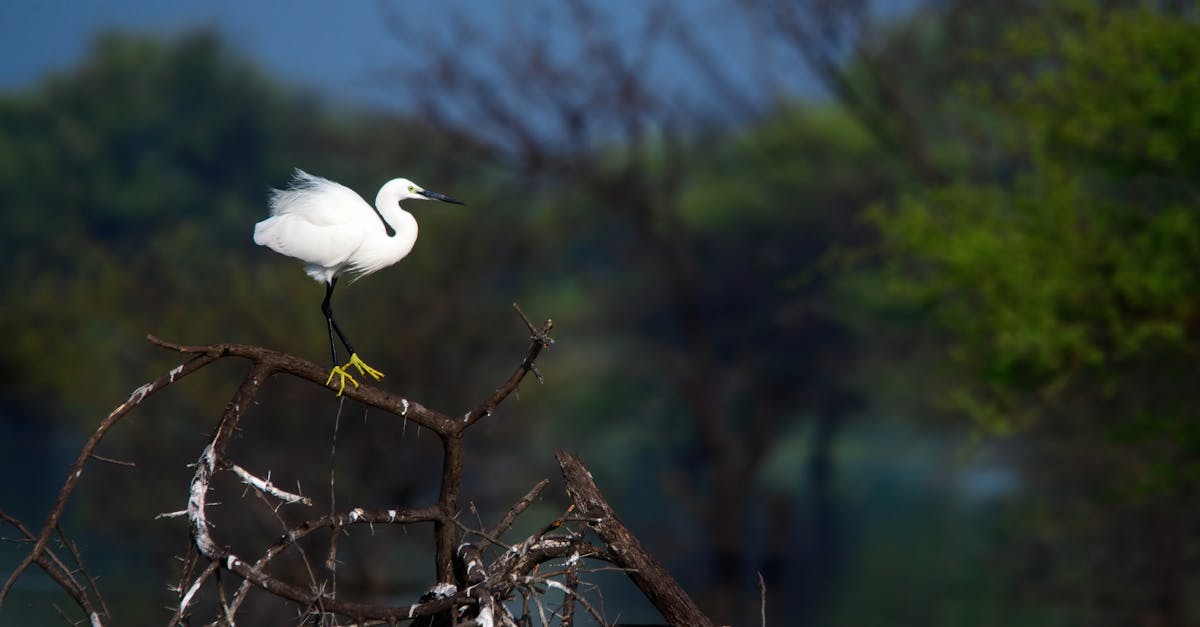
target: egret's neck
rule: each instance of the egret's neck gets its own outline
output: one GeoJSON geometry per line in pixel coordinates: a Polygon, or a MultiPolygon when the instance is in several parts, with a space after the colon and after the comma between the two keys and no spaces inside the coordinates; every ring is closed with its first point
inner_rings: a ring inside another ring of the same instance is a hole
{"type": "Polygon", "coordinates": [[[395,237],[398,231],[402,235],[411,229],[410,225],[415,226],[415,220],[411,214],[403,209],[397,202],[393,201],[376,203],[376,211],[380,218],[386,226],[385,229],[389,237],[395,237]]]}
{"type": "MultiPolygon", "coordinates": [[[[394,237],[396,234],[396,230],[393,225],[396,221],[390,210],[388,203],[383,202],[379,199],[376,200],[375,211],[383,226],[388,237],[394,237]]],[[[403,210],[399,210],[398,206],[395,208],[404,214],[403,210]]]]}

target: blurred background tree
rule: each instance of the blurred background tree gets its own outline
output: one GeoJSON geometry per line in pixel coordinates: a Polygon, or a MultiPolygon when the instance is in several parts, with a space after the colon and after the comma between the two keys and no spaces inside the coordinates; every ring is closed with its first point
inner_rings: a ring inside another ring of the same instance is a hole
{"type": "MultiPolygon", "coordinates": [[[[408,108],[399,113],[328,103],[269,77],[209,31],[171,38],[115,33],[98,38],[84,64],[0,99],[0,253],[9,272],[0,319],[15,334],[0,353],[0,445],[6,477],[36,467],[45,480],[0,484],[0,507],[37,521],[65,464],[59,458],[130,388],[173,364],[140,339],[147,332],[182,342],[243,341],[322,358],[321,290],[288,263],[251,246],[250,226],[265,213],[265,192],[298,165],[372,196],[381,181],[400,174],[469,201],[464,210],[415,206],[422,237],[405,263],[346,292],[339,316],[400,390],[450,412],[494,386],[524,342],[507,303],[555,320],[559,345],[541,360],[548,381],[480,431],[468,494],[484,513],[505,506],[552,469],[551,446],[579,449],[629,523],[721,622],[757,621],[757,572],[765,575],[771,624],[1189,624],[1197,621],[1196,393],[1200,234],[1196,172],[1200,147],[1200,39],[1195,8],[1168,3],[948,1],[883,10],[871,2],[757,2],[703,12],[670,2],[609,11],[599,2],[546,3],[506,15],[502,29],[464,8],[435,30],[385,6],[379,12],[402,45],[382,75],[408,108]],[[731,66],[721,38],[761,42],[753,67],[731,66]],[[820,80],[818,95],[796,95],[794,81],[807,70],[820,80]]],[[[132,622],[162,619],[153,599],[183,527],[150,519],[180,506],[177,495],[150,477],[187,477],[186,459],[218,413],[231,372],[192,379],[122,430],[106,454],[137,461],[139,469],[103,468],[67,525],[85,529],[96,570],[130,574],[113,592],[132,622]],[[144,537],[133,558],[104,544],[118,529],[144,537]]],[[[413,470],[434,462],[432,447],[409,434],[389,442],[370,430],[370,416],[347,406],[338,437],[339,503],[406,504],[437,489],[413,470]]],[[[326,394],[298,387],[279,390],[245,436],[278,442],[260,465],[320,492],[329,474],[296,461],[326,458],[338,405],[326,394]]],[[[417,541],[396,538],[338,577],[344,591],[413,596],[430,580],[417,541]]],[[[626,620],[654,619],[620,587],[605,599],[626,620]]],[[[260,607],[255,621],[278,620],[279,607],[260,607]]],[[[23,606],[50,606],[35,589],[23,606]]]]}
{"type": "Polygon", "coordinates": [[[1018,459],[1030,482],[1031,494],[1016,507],[1030,523],[1026,543],[1031,576],[1021,588],[1040,597],[1067,594],[1085,607],[1089,623],[1185,624],[1194,619],[1195,540],[1200,514],[1193,502],[1200,476],[1196,402],[1200,272],[1200,191],[1197,166],[1200,116],[1193,105],[1200,93],[1200,27],[1185,14],[1142,6],[1115,11],[1075,2],[1052,13],[1054,19],[1023,23],[1009,31],[1010,54],[996,84],[973,83],[966,99],[997,122],[992,131],[1008,152],[1002,169],[913,193],[872,214],[884,237],[884,258],[893,300],[923,308],[944,332],[962,376],[946,385],[946,409],[974,418],[986,432],[1027,435],[1018,459]]]}

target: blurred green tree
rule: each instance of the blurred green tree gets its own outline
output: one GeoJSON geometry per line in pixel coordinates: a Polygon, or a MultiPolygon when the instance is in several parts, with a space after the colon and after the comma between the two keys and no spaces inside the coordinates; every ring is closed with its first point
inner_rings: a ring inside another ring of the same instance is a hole
{"type": "Polygon", "coordinates": [[[1038,561],[1036,590],[1060,588],[1080,597],[1083,614],[1096,624],[1186,624],[1197,617],[1186,601],[1189,582],[1195,581],[1196,529],[1200,511],[1190,500],[1200,486],[1200,423],[1196,419],[1200,342],[1200,95],[1200,26],[1184,13],[1147,7],[1113,9],[1090,3],[1069,3],[1008,32],[1008,54],[989,58],[996,81],[968,80],[962,93],[991,123],[983,131],[1005,147],[1007,155],[873,213],[883,238],[889,295],[924,311],[946,332],[960,374],[940,398],[991,432],[1027,434],[1021,455],[1029,479],[1045,498],[1026,509],[1050,564],[1038,561]]]}
{"type": "Polygon", "coordinates": [[[219,285],[213,273],[231,274],[250,247],[227,245],[244,240],[244,219],[257,211],[253,203],[263,196],[263,171],[282,171],[280,141],[298,122],[296,115],[280,115],[280,94],[244,63],[231,57],[214,35],[197,33],[170,45],[151,38],[108,35],[99,39],[86,66],[53,78],[35,92],[5,97],[0,104],[0,175],[4,252],[14,276],[4,284],[4,324],[24,331],[1,355],[0,366],[9,385],[31,395],[45,394],[87,410],[111,402],[113,390],[128,381],[120,370],[140,362],[133,354],[144,352],[136,339],[170,319],[181,330],[213,324],[205,312],[189,307],[185,292],[201,293],[219,285]],[[98,372],[95,363],[113,364],[98,372]]]}

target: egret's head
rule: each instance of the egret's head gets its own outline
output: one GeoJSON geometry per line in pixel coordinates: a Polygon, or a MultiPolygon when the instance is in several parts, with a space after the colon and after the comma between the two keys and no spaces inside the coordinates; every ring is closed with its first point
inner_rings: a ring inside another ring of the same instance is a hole
{"type": "Polygon", "coordinates": [[[462,202],[439,193],[430,191],[405,178],[397,178],[389,181],[381,188],[376,200],[377,206],[393,206],[406,199],[430,199],[457,204],[466,204],[462,202]]]}

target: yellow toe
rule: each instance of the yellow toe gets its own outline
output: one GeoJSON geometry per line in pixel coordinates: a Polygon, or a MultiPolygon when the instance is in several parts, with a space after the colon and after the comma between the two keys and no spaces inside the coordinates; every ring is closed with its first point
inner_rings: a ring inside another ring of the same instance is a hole
{"type": "Polygon", "coordinates": [[[355,387],[359,386],[358,382],[347,372],[343,366],[336,366],[331,369],[330,374],[325,385],[331,386],[335,376],[339,378],[338,385],[338,397],[342,396],[348,379],[355,387]]]}
{"type": "Polygon", "coordinates": [[[381,379],[384,375],[382,372],[369,366],[355,353],[351,355],[350,360],[345,367],[348,368],[352,366],[358,369],[361,375],[365,375],[370,376],[376,380],[381,379]]]}

